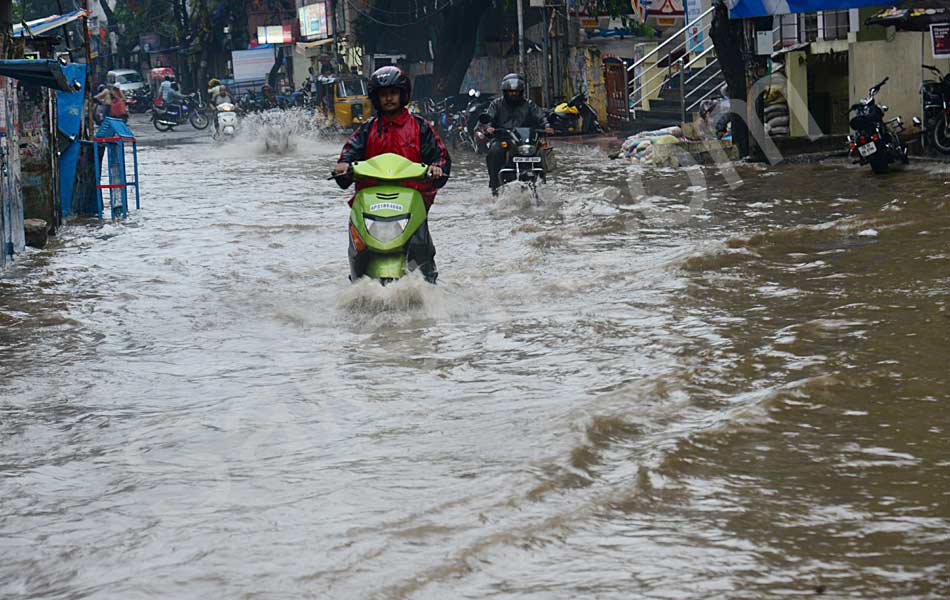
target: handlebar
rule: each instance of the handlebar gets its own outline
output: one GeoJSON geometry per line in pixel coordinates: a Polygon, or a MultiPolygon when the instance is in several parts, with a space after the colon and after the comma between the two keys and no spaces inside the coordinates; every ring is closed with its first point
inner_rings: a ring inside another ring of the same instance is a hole
{"type": "MultiPolygon", "coordinates": [[[[505,128],[495,128],[494,131],[496,134],[500,132],[501,133],[510,135],[513,130],[505,128]]],[[[541,135],[547,135],[546,131],[542,128],[543,129],[531,129],[532,132],[541,135]]]]}
{"type": "Polygon", "coordinates": [[[874,86],[869,90],[869,94],[873,96],[875,94],[889,81],[889,77],[885,77],[882,81],[874,86]]]}
{"type": "MultiPolygon", "coordinates": [[[[354,168],[352,162],[348,167],[346,172],[338,175],[335,171],[331,172],[330,176],[326,178],[327,181],[344,179],[344,183],[350,184],[345,181],[354,179],[354,168]]],[[[426,168],[426,173],[424,176],[414,179],[420,181],[427,181],[434,178],[429,177],[429,169],[432,165],[421,163],[420,164],[426,168]]],[[[413,179],[405,179],[409,181],[413,179]]]]}

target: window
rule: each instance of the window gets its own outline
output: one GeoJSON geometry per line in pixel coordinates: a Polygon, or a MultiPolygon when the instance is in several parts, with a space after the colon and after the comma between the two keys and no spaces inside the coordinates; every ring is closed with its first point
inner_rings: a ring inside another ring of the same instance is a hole
{"type": "Polygon", "coordinates": [[[367,94],[365,81],[361,79],[354,79],[352,80],[343,80],[338,83],[338,96],[341,97],[364,96],[367,94]]]}
{"type": "Polygon", "coordinates": [[[804,13],[799,15],[800,42],[811,42],[819,40],[846,40],[850,29],[849,9],[823,11],[815,13],[804,13]]]}
{"type": "Polygon", "coordinates": [[[849,32],[849,12],[846,8],[845,10],[840,10],[822,11],[819,15],[819,27],[821,31],[821,39],[828,40],[846,40],[849,32]]]}
{"type": "Polygon", "coordinates": [[[143,81],[142,76],[138,73],[129,73],[116,76],[116,81],[119,83],[138,83],[143,81]]]}

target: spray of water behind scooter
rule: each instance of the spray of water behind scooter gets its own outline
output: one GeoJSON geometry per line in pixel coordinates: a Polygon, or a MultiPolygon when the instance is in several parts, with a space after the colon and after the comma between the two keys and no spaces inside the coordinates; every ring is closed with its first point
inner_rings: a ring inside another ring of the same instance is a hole
{"type": "Polygon", "coordinates": [[[301,109],[285,110],[245,114],[239,120],[236,135],[231,139],[224,138],[220,139],[219,151],[222,155],[240,157],[254,155],[288,156],[298,154],[318,155],[337,153],[343,142],[338,136],[329,135],[322,130],[309,111],[301,109]]]}
{"type": "Polygon", "coordinates": [[[240,135],[236,141],[253,144],[260,153],[279,155],[294,154],[302,143],[321,141],[320,131],[312,113],[302,109],[290,109],[288,110],[275,110],[248,114],[242,119],[240,135]]]}

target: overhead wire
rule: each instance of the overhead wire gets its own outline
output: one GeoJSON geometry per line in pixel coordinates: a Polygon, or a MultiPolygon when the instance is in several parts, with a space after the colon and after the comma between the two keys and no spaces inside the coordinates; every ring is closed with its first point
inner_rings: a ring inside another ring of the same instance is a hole
{"type": "MultiPolygon", "coordinates": [[[[454,0],[447,0],[446,4],[439,9],[438,2],[436,2],[436,7],[434,11],[412,21],[403,23],[395,23],[383,21],[373,16],[371,13],[378,9],[373,8],[368,12],[361,7],[356,5],[353,0],[346,0],[348,5],[355,11],[362,16],[377,24],[389,27],[398,28],[402,28],[414,26],[427,20],[450,8],[455,4],[454,0]]],[[[412,14],[407,11],[398,14],[412,14]]]]}

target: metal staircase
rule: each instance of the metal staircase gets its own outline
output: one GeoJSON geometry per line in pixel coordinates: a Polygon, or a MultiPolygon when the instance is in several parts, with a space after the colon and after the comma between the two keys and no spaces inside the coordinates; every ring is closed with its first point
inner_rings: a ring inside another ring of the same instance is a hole
{"type": "Polygon", "coordinates": [[[712,21],[713,8],[709,8],[659,45],[627,68],[629,112],[627,129],[636,132],[666,127],[692,121],[703,100],[717,95],[717,91],[724,81],[711,39],[708,34],[712,21]]]}

